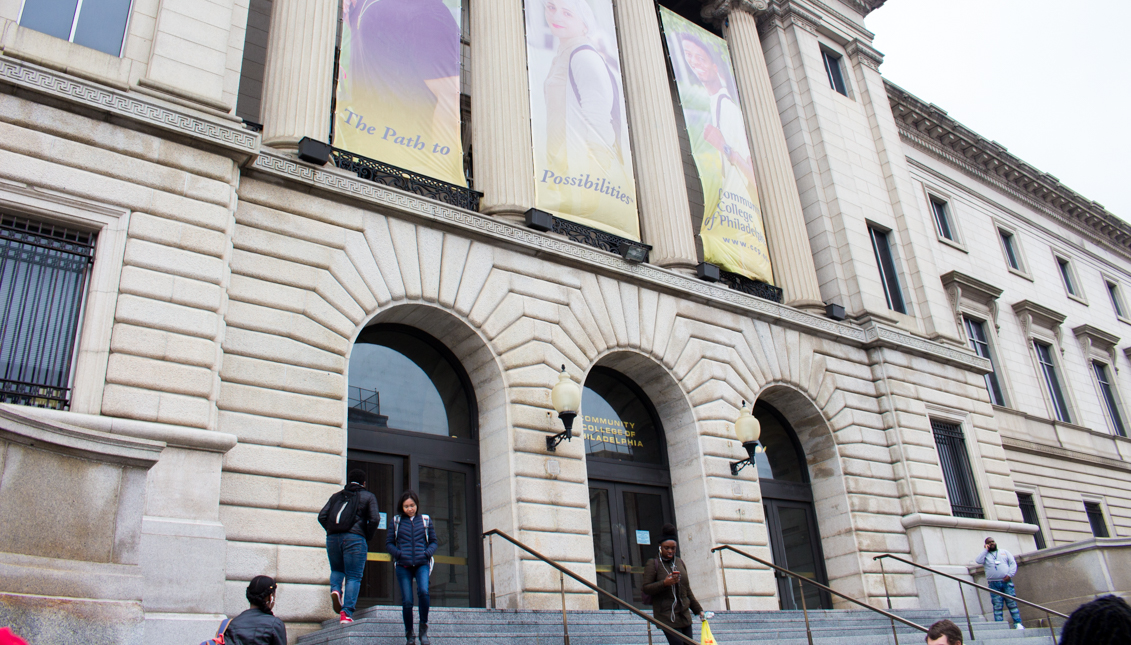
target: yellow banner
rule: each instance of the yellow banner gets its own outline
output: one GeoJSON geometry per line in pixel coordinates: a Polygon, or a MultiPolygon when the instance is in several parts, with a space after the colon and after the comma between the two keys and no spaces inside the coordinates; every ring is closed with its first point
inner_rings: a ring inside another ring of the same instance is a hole
{"type": "Polygon", "coordinates": [[[528,63],[537,207],[562,218],[639,242],[640,237],[634,175],[628,133],[622,81],[611,0],[526,0],[528,63]]]}
{"type": "Polygon", "coordinates": [[[334,146],[456,185],[466,186],[460,130],[460,0],[342,0],[342,29],[334,128],[334,146]]]}
{"type": "Polygon", "coordinates": [[[706,261],[718,265],[724,270],[773,285],[773,274],[767,247],[746,128],[740,108],[727,42],[665,8],[661,7],[663,29],[690,140],[693,156],[702,184],[705,204],[700,236],[706,261]]]}

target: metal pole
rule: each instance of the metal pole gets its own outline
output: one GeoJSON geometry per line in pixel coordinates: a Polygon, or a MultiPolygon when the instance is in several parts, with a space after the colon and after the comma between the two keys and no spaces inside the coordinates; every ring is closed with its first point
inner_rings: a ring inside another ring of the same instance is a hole
{"type": "Polygon", "coordinates": [[[804,616],[808,641],[808,645],[814,645],[809,621],[807,612],[807,608],[801,578],[799,577],[795,579],[797,580],[804,616]]]}
{"type": "Polygon", "coordinates": [[[494,576],[495,567],[493,555],[493,534],[489,538],[490,570],[491,592],[491,609],[497,609],[496,601],[495,580],[495,574],[494,576]]]}
{"type": "Polygon", "coordinates": [[[885,589],[885,593],[887,600],[887,607],[890,611],[892,608],[892,604],[888,587],[886,576],[886,572],[884,568],[884,563],[883,559],[880,559],[879,562],[881,566],[881,570],[885,589]]]}
{"type": "Polygon", "coordinates": [[[967,604],[965,597],[963,584],[959,581],[960,594],[962,598],[965,613],[968,625],[968,630],[971,641],[976,640],[972,626],[967,604]]]}
{"type": "Polygon", "coordinates": [[[723,561],[723,551],[719,549],[718,553],[720,562],[720,568],[722,576],[724,591],[725,604],[727,611],[731,611],[731,603],[730,603],[726,577],[726,570],[723,561]]]}
{"type": "Polygon", "coordinates": [[[1055,631],[1052,622],[1051,618],[1051,614],[1046,610],[1046,615],[1048,622],[1049,627],[1052,638],[1052,642],[1055,643],[1057,642],[1055,631]]]}
{"type": "Polygon", "coordinates": [[[652,634],[652,624],[649,622],[646,623],[648,630],[648,645],[653,645],[652,634]]]}
{"type": "Polygon", "coordinates": [[[564,589],[564,573],[559,570],[559,576],[561,587],[562,609],[562,613],[564,636],[564,645],[570,645],[570,640],[568,631],[568,627],[566,607],[566,597],[564,589]]]}

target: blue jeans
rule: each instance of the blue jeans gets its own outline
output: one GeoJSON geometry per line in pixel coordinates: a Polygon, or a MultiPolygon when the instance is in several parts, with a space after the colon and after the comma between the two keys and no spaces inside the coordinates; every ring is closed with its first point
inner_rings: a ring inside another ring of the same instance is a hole
{"type": "MultiPolygon", "coordinates": [[[[1012,619],[1015,624],[1020,624],[1021,620],[1020,613],[1016,601],[1010,598],[1005,598],[996,594],[991,594],[995,621],[1003,621],[1003,602],[1009,609],[1012,619]]],[[[1016,595],[1014,584],[1010,582],[999,581],[989,581],[987,586],[996,591],[999,591],[1014,596],[1016,595]]]]}
{"type": "Polygon", "coordinates": [[[326,546],[331,572],[331,590],[342,593],[344,580],[343,612],[352,617],[359,593],[368,551],[368,544],[364,537],[351,533],[341,533],[326,536],[326,546]]]}
{"type": "Polygon", "coordinates": [[[429,585],[430,570],[427,564],[414,567],[407,567],[397,564],[395,570],[402,601],[402,614],[406,632],[413,629],[412,612],[413,607],[412,592],[412,584],[414,578],[417,586],[417,597],[419,606],[420,620],[421,625],[427,625],[430,604],[429,585]]]}

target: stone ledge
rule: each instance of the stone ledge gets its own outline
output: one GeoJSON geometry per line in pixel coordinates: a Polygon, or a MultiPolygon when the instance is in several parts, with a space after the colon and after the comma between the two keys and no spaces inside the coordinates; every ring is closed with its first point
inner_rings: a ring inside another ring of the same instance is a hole
{"type": "Polygon", "coordinates": [[[14,594],[96,599],[100,601],[138,601],[142,599],[143,578],[140,566],[111,563],[98,563],[0,552],[0,586],[5,594],[14,594]]]}
{"type": "Polygon", "coordinates": [[[32,408],[10,404],[0,404],[0,438],[39,449],[66,454],[74,457],[147,469],[156,463],[166,443],[119,435],[43,419],[27,413],[32,408]]]}
{"type": "Polygon", "coordinates": [[[547,235],[495,218],[453,207],[375,183],[364,181],[344,172],[314,166],[265,148],[250,165],[251,169],[330,193],[393,209],[400,213],[432,223],[440,222],[461,231],[519,248],[522,252],[551,255],[556,260],[611,274],[618,278],[641,282],[690,300],[707,301],[714,306],[721,306],[760,320],[784,325],[806,333],[859,347],[878,342],[914,354],[980,373],[990,372],[989,362],[974,354],[877,325],[864,330],[856,325],[838,322],[692,278],[647,264],[632,264],[618,256],[560,238],[547,235]]]}
{"type": "Polygon", "coordinates": [[[1131,538],[1125,537],[1116,537],[1114,538],[1093,538],[1076,542],[1051,547],[1027,554],[1017,556],[1018,563],[1032,563],[1059,556],[1106,548],[1126,548],[1131,547],[1131,538]]]}
{"type": "MultiPolygon", "coordinates": [[[[1004,448],[1041,456],[1057,459],[1063,459],[1080,463],[1131,472],[1131,463],[1106,457],[1094,456],[1057,446],[1053,446],[1040,443],[1021,440],[1002,436],[1002,444],[1004,448]]],[[[1094,432],[1086,428],[1081,428],[1089,432],[1094,432]]]]}
{"type": "Polygon", "coordinates": [[[104,433],[160,442],[170,446],[212,452],[225,453],[236,445],[237,439],[235,435],[189,427],[106,416],[95,415],[3,404],[0,410],[11,409],[26,417],[33,417],[49,423],[60,422],[104,433]]]}
{"type": "Polygon", "coordinates": [[[1038,526],[1022,523],[938,515],[916,513],[902,517],[901,522],[905,529],[910,529],[918,527],[930,527],[963,529],[987,532],[1016,533],[1021,534],[1035,534],[1040,530],[1038,526]]]}

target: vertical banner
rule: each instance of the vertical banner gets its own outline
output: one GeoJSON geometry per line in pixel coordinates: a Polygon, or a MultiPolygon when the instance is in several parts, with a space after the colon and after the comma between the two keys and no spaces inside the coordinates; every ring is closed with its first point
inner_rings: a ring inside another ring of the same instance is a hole
{"type": "Polygon", "coordinates": [[[637,204],[616,33],[611,0],[525,0],[526,28],[537,207],[562,218],[639,242],[640,238],[637,204]]]}
{"type": "Polygon", "coordinates": [[[342,28],[335,115],[334,142],[337,147],[456,185],[465,186],[460,127],[460,0],[342,0],[342,28]]]}
{"type": "Polygon", "coordinates": [[[665,8],[661,8],[661,20],[694,158],[702,185],[705,204],[700,236],[703,246],[705,261],[715,264],[728,271],[773,285],[773,274],[767,247],[745,123],[739,106],[727,42],[665,8]]]}

